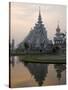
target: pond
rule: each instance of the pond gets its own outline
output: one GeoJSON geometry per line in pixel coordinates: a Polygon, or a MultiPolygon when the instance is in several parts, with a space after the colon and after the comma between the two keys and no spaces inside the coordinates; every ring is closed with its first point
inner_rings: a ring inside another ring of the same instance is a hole
{"type": "Polygon", "coordinates": [[[20,60],[20,57],[16,56],[15,57],[11,57],[10,59],[11,63],[10,64],[10,86],[13,88],[22,87],[26,87],[41,86],[45,86],[58,85],[62,85],[66,84],[66,64],[53,64],[41,63],[43,64],[39,63],[27,63],[20,60]]]}

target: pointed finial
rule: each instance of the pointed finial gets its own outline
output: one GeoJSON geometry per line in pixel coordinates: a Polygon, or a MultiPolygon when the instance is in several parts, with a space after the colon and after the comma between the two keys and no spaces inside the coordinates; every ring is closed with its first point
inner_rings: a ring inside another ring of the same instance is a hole
{"type": "Polygon", "coordinates": [[[57,27],[56,31],[59,32],[60,32],[59,21],[57,21],[57,27]]]}
{"type": "Polygon", "coordinates": [[[39,17],[41,15],[40,10],[40,5],[39,8],[39,17]]]}
{"type": "Polygon", "coordinates": [[[40,6],[39,8],[39,14],[38,19],[38,23],[42,23],[41,13],[40,10],[40,6]]]}
{"type": "Polygon", "coordinates": [[[39,13],[40,11],[40,5],[39,7],[39,13]]]}
{"type": "Polygon", "coordinates": [[[58,19],[57,23],[58,29],[59,27],[59,21],[58,19]]]}

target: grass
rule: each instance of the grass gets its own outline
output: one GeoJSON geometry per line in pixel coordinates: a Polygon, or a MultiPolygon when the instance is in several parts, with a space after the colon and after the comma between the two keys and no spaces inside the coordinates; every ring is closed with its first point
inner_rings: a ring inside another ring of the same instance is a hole
{"type": "Polygon", "coordinates": [[[26,62],[41,63],[66,63],[66,56],[64,55],[47,55],[43,54],[33,55],[30,54],[28,55],[29,54],[20,56],[20,60],[26,62]]]}

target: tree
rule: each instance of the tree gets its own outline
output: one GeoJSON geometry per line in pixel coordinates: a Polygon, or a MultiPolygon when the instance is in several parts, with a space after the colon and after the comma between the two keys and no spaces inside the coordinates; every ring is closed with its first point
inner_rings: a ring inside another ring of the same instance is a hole
{"type": "Polygon", "coordinates": [[[52,52],[56,54],[59,53],[60,49],[58,46],[53,46],[52,52]]]}
{"type": "Polygon", "coordinates": [[[26,42],[24,42],[24,46],[26,50],[29,48],[29,44],[26,42]]]}

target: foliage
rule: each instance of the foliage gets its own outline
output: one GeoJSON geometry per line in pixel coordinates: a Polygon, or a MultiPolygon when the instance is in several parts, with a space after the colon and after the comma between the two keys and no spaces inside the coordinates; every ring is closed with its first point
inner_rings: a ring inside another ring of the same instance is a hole
{"type": "Polygon", "coordinates": [[[26,42],[24,42],[24,46],[26,50],[29,48],[29,44],[26,42]]]}

